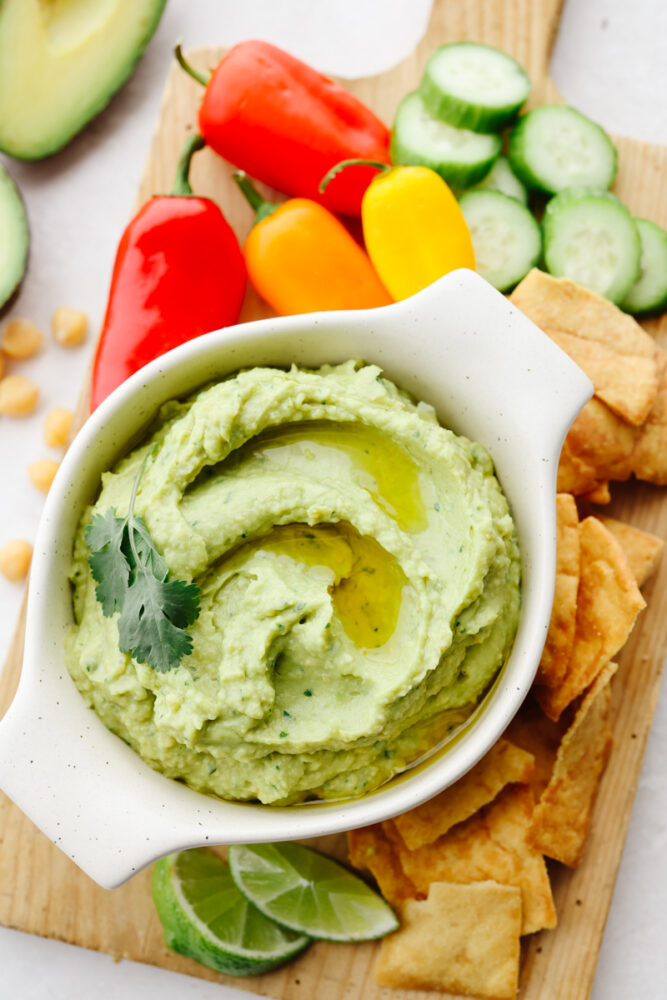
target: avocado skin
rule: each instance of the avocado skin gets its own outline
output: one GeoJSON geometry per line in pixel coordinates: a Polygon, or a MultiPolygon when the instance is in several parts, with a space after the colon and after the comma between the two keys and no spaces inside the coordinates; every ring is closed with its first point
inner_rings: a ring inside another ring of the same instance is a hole
{"type": "Polygon", "coordinates": [[[12,256],[15,262],[14,271],[8,284],[5,280],[4,275],[0,275],[0,318],[11,307],[17,296],[27,269],[29,256],[30,236],[27,215],[23,198],[16,184],[4,167],[0,162],[0,200],[9,206],[9,211],[14,215],[17,222],[17,232],[15,236],[15,244],[12,248],[12,256]]]}
{"type": "MultiPolygon", "coordinates": [[[[62,134],[54,141],[53,136],[43,143],[37,138],[26,149],[12,142],[11,137],[0,133],[0,151],[16,160],[31,161],[43,159],[60,151],[87,125],[102,112],[123,85],[127,82],[156,30],[165,8],[167,0],[154,0],[153,14],[147,24],[145,33],[138,39],[134,48],[129,52],[126,60],[119,64],[117,73],[112,84],[100,92],[81,118],[69,121],[62,134]]],[[[3,0],[0,0],[0,22],[2,17],[3,0]]],[[[21,108],[18,113],[23,113],[21,108]]]]}

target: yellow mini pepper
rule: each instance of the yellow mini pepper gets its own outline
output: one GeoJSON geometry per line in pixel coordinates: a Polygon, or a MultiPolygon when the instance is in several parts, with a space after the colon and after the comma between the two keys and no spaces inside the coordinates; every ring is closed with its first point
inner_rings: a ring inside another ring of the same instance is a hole
{"type": "MultiPolygon", "coordinates": [[[[363,195],[361,215],[366,249],[381,281],[394,299],[404,299],[430,284],[450,271],[459,268],[476,268],[471,236],[457,200],[446,183],[435,171],[423,166],[402,166],[390,167],[376,162],[379,172],[363,195]]],[[[338,170],[358,162],[351,160],[340,163],[327,174],[320,186],[325,186],[338,170]]]]}
{"type": "Polygon", "coordinates": [[[258,193],[244,173],[236,173],[234,177],[243,194],[256,212],[256,221],[245,242],[244,252],[249,278],[259,295],[281,315],[341,309],[360,309],[386,305],[391,301],[367,255],[340,221],[328,210],[312,200],[297,197],[281,203],[266,202],[258,193]]]}

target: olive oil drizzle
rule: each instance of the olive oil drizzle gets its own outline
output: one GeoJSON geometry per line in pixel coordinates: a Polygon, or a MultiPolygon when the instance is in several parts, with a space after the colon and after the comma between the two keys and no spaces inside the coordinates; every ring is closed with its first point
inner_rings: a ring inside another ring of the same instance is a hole
{"type": "Polygon", "coordinates": [[[347,635],[359,648],[376,649],[388,641],[395,630],[401,606],[402,592],[407,580],[397,560],[372,538],[362,535],[346,522],[311,526],[297,523],[274,527],[270,532],[239,547],[232,556],[232,566],[241,566],[259,550],[285,556],[303,564],[325,566],[333,572],[334,580],[329,588],[335,613],[347,635]]]}
{"type": "Polygon", "coordinates": [[[418,465],[404,449],[380,431],[358,423],[330,421],[308,421],[284,426],[266,431],[239,449],[236,460],[245,462],[262,461],[288,468],[295,460],[327,458],[327,452],[343,452],[351,462],[353,473],[359,485],[366,489],[380,508],[395,520],[401,529],[413,533],[419,533],[428,527],[426,509],[420,490],[418,465]]]}

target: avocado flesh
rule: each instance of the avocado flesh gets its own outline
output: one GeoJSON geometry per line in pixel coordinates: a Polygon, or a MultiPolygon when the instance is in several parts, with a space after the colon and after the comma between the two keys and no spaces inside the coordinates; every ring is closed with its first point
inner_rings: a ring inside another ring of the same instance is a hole
{"type": "Polygon", "coordinates": [[[101,111],[129,76],[156,28],[167,0],[0,0],[0,149],[18,159],[38,159],[58,151],[88,122],[101,111]]]}
{"type": "Polygon", "coordinates": [[[29,240],[28,224],[24,206],[19,192],[11,178],[0,163],[0,310],[11,298],[21,282],[27,263],[29,240]]]}

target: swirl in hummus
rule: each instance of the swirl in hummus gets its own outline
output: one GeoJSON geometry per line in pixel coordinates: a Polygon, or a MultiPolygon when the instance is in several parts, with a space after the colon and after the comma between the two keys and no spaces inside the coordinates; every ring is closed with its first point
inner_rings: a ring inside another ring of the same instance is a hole
{"type": "Polygon", "coordinates": [[[307,799],[356,795],[376,787],[425,752],[473,711],[509,654],[520,611],[520,562],[513,521],[486,449],[440,426],[430,405],[414,402],[371,366],[350,362],[313,371],[253,368],[211,386],[186,401],[165,404],[153,435],[104,475],[98,500],[84,515],[76,538],[72,574],[76,623],[66,641],[67,666],[82,695],[110,730],[128,742],[152,767],[199,790],[227,798],[285,804],[307,799]],[[84,532],[93,515],[111,508],[126,514],[137,471],[150,451],[134,505],[175,577],[199,582],[202,612],[190,630],[194,649],[177,668],[162,674],[119,651],[116,618],[105,618],[95,593],[84,532]]]}

